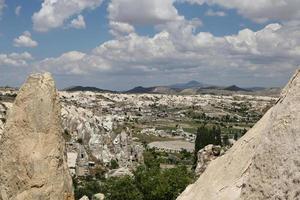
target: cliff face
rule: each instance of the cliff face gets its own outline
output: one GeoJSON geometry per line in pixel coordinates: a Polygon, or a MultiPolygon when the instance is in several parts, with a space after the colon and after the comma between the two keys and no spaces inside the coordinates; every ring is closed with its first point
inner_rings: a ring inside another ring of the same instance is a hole
{"type": "Polygon", "coordinates": [[[250,130],[223,156],[217,159],[211,163],[195,184],[188,187],[176,200],[250,200],[255,199],[259,200],[272,199],[286,199],[291,200],[300,199],[300,96],[300,71],[298,71],[290,81],[283,91],[279,100],[275,106],[269,110],[261,120],[250,130]]]}
{"type": "Polygon", "coordinates": [[[66,158],[65,143],[62,134],[60,115],[60,107],[54,81],[49,73],[44,74],[36,74],[30,76],[20,90],[12,108],[10,111],[0,143],[0,200],[34,200],[39,199],[48,200],[69,200],[73,199],[73,193],[72,180],[67,167],[66,158]]]}

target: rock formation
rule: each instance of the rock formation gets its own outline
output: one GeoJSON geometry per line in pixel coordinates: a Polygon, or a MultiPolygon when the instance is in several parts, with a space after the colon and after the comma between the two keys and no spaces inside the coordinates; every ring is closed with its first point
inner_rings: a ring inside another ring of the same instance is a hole
{"type": "Polygon", "coordinates": [[[210,162],[214,160],[220,156],[224,154],[224,150],[221,149],[221,146],[211,144],[204,147],[204,148],[198,151],[197,156],[198,157],[197,161],[197,165],[195,171],[196,175],[198,176],[202,174],[206,169],[210,162]]]}
{"type": "Polygon", "coordinates": [[[60,116],[60,107],[54,82],[50,74],[39,74],[31,75],[21,89],[9,114],[3,135],[0,141],[0,200],[73,200],[73,193],[72,181],[67,167],[65,145],[62,135],[60,116]]]}
{"type": "Polygon", "coordinates": [[[104,194],[100,193],[94,195],[93,196],[92,200],[104,200],[105,198],[104,194]]]}
{"type": "Polygon", "coordinates": [[[176,200],[249,200],[282,199],[293,200],[300,199],[300,100],[300,71],[298,71],[285,88],[277,104],[267,112],[261,120],[239,140],[235,144],[225,155],[211,162],[207,169],[200,177],[196,183],[188,187],[176,200]]]}
{"type": "Polygon", "coordinates": [[[96,94],[91,92],[81,93],[76,93],[62,93],[62,122],[64,130],[70,135],[70,139],[69,143],[72,146],[68,146],[68,151],[73,153],[78,152],[77,166],[76,174],[80,176],[85,175],[80,171],[89,171],[85,169],[89,160],[98,161],[108,166],[112,160],[117,161],[120,167],[134,168],[139,163],[143,163],[143,146],[132,141],[132,133],[127,129],[118,134],[113,130],[114,126],[117,127],[122,124],[118,124],[116,115],[104,114],[102,110],[103,99],[96,99],[96,94]],[[81,144],[77,144],[79,140],[81,144]]]}
{"type": "Polygon", "coordinates": [[[4,125],[6,121],[7,108],[6,107],[4,104],[0,103],[0,140],[3,133],[4,125]]]}

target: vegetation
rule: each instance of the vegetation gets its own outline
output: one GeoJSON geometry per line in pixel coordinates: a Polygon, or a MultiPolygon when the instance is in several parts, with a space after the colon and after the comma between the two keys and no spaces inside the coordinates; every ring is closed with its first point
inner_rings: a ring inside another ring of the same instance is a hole
{"type": "MultiPolygon", "coordinates": [[[[75,192],[76,199],[80,199],[84,194],[91,198],[93,194],[100,193],[105,194],[106,200],[175,200],[182,191],[190,184],[194,181],[194,175],[185,165],[178,165],[170,169],[160,169],[160,155],[155,153],[154,151],[146,151],[144,156],[145,164],[137,168],[134,172],[134,177],[126,176],[115,178],[111,178],[104,180],[93,180],[89,179],[81,180],[74,180],[75,192]]],[[[184,157],[189,155],[184,151],[181,155],[184,157]]]]}
{"type": "MultiPolygon", "coordinates": [[[[203,125],[199,127],[196,134],[195,146],[194,157],[194,166],[192,167],[196,167],[198,157],[197,156],[198,151],[206,146],[210,144],[222,146],[228,146],[229,144],[229,138],[228,134],[222,134],[221,128],[219,126],[215,126],[211,127],[204,125],[203,125]]],[[[235,132],[234,137],[236,140],[238,137],[238,136],[237,132],[235,132]]]]}
{"type": "Polygon", "coordinates": [[[93,195],[102,191],[102,189],[101,185],[99,181],[87,179],[83,180],[79,180],[75,179],[73,181],[74,187],[75,199],[79,199],[83,196],[85,195],[89,197],[90,198],[92,198],[93,195]]]}
{"type": "Polygon", "coordinates": [[[195,148],[195,152],[197,152],[209,144],[220,145],[222,145],[221,131],[220,127],[212,126],[214,127],[210,128],[204,125],[199,128],[198,129],[196,135],[195,148]]]}
{"type": "Polygon", "coordinates": [[[186,187],[186,186],[192,182],[192,175],[185,166],[179,166],[175,168],[171,169],[167,169],[163,170],[158,167],[152,167],[142,166],[137,169],[134,174],[136,185],[143,195],[143,200],[175,200],[178,196],[186,187]]]}
{"type": "Polygon", "coordinates": [[[110,165],[111,169],[115,169],[119,168],[118,162],[115,160],[111,160],[110,165]]]}
{"type": "Polygon", "coordinates": [[[111,178],[107,180],[104,184],[101,192],[105,194],[105,199],[108,200],[132,200],[130,199],[139,200],[143,200],[143,196],[136,184],[135,179],[129,176],[125,176],[123,177],[115,178],[111,178]]]}

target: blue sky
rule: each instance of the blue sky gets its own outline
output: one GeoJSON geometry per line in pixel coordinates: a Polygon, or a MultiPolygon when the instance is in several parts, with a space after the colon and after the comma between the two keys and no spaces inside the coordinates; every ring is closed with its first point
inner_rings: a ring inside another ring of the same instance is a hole
{"type": "Polygon", "coordinates": [[[299,14],[300,3],[294,0],[285,0],[286,4],[275,3],[271,4],[266,0],[261,0],[252,8],[253,1],[245,0],[242,4],[235,0],[230,0],[226,2],[219,0],[107,0],[32,0],[28,1],[14,0],[0,0],[1,19],[0,24],[0,85],[19,85],[30,72],[49,71],[53,73],[57,81],[58,87],[82,84],[112,89],[126,89],[138,85],[161,85],[196,80],[221,85],[238,84],[242,86],[282,86],[299,65],[299,14]]]}

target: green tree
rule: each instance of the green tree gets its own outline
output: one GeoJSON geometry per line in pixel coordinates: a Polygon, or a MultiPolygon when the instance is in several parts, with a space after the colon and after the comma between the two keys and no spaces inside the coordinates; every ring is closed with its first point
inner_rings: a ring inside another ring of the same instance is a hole
{"type": "Polygon", "coordinates": [[[110,163],[110,165],[111,169],[115,169],[119,168],[119,165],[117,161],[113,159],[112,159],[110,163]]]}
{"type": "Polygon", "coordinates": [[[125,176],[123,177],[115,178],[111,178],[107,180],[103,186],[103,192],[105,195],[105,199],[108,200],[143,200],[143,197],[141,193],[136,186],[135,182],[133,178],[129,176],[125,176]]]}
{"type": "Polygon", "coordinates": [[[219,126],[214,126],[211,128],[210,128],[206,126],[202,126],[197,129],[195,144],[194,155],[194,166],[192,167],[196,167],[197,159],[197,155],[199,150],[210,144],[218,145],[222,145],[222,141],[221,134],[222,134],[221,129],[219,126]]]}
{"type": "Polygon", "coordinates": [[[82,182],[85,182],[81,185],[78,184],[77,180],[74,180],[73,183],[74,183],[74,187],[75,199],[79,199],[83,196],[85,195],[89,197],[91,199],[94,194],[101,192],[101,187],[98,181],[92,180],[94,181],[90,181],[86,180],[82,182]]]}
{"type": "Polygon", "coordinates": [[[221,133],[222,135],[221,130],[221,128],[218,126],[215,130],[215,143],[213,144],[218,145],[222,146],[220,145],[222,145],[222,140],[221,133]]]}
{"type": "Polygon", "coordinates": [[[236,131],[234,134],[234,140],[236,140],[237,142],[238,138],[238,133],[236,131]]]}
{"type": "Polygon", "coordinates": [[[156,168],[149,168],[145,166],[143,167],[139,167],[135,172],[135,178],[136,184],[140,191],[143,195],[143,200],[175,200],[181,192],[185,189],[187,185],[191,183],[193,179],[193,175],[189,172],[186,167],[181,166],[171,169],[167,169],[163,170],[156,168]]]}
{"type": "Polygon", "coordinates": [[[229,144],[229,138],[228,134],[225,134],[223,137],[223,142],[224,146],[228,146],[229,144]]]}
{"type": "Polygon", "coordinates": [[[160,167],[160,163],[158,159],[157,153],[153,150],[149,149],[151,150],[146,151],[143,153],[144,159],[144,163],[147,167],[152,168],[158,168],[160,167]]]}

